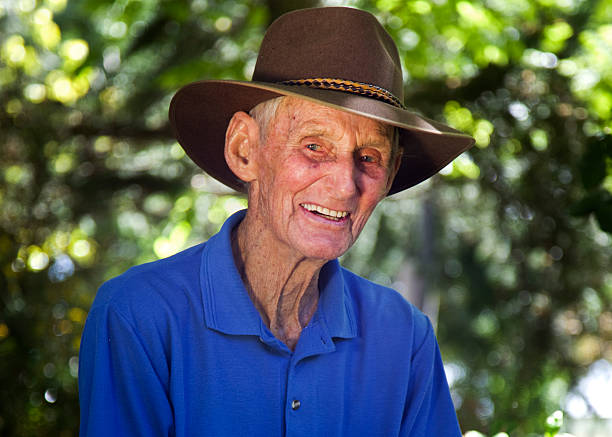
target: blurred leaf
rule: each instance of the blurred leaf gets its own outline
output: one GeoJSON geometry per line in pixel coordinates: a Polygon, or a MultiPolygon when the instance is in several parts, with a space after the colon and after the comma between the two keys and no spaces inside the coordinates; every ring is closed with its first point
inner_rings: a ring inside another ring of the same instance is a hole
{"type": "Polygon", "coordinates": [[[558,433],[561,428],[563,424],[563,411],[558,410],[547,417],[546,422],[546,428],[545,437],[554,437],[558,433]]]}
{"type": "Polygon", "coordinates": [[[588,190],[599,186],[607,175],[606,157],[612,157],[612,136],[608,135],[607,136],[595,138],[587,143],[585,152],[582,159],[581,166],[581,174],[584,187],[588,190]]]}
{"type": "Polygon", "coordinates": [[[602,230],[612,234],[612,196],[609,196],[606,202],[600,204],[595,211],[595,216],[602,230]]]}
{"type": "Polygon", "coordinates": [[[609,201],[612,196],[607,191],[601,190],[597,190],[592,192],[587,195],[582,199],[571,206],[570,211],[572,215],[579,216],[587,215],[596,211],[603,204],[609,201]]]}

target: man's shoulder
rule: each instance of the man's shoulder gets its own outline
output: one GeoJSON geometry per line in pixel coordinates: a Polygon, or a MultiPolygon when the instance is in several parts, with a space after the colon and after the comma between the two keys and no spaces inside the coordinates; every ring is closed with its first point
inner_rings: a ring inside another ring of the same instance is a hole
{"type": "Polygon", "coordinates": [[[199,291],[201,258],[205,242],[166,258],[132,267],[120,275],[105,282],[99,289],[91,309],[110,305],[123,310],[137,306],[144,308],[157,305],[161,302],[171,303],[180,301],[186,295],[199,291]]]}
{"type": "Polygon", "coordinates": [[[378,326],[384,329],[392,329],[398,332],[405,330],[415,333],[419,336],[424,336],[430,328],[429,318],[415,306],[403,297],[400,293],[393,289],[374,282],[358,275],[342,267],[345,287],[358,314],[360,319],[364,320],[369,324],[378,326]]]}
{"type": "Polygon", "coordinates": [[[412,311],[417,309],[409,302],[397,291],[391,288],[372,281],[342,267],[342,272],[345,284],[347,289],[353,298],[361,300],[375,307],[388,305],[399,306],[402,311],[412,311]]]}

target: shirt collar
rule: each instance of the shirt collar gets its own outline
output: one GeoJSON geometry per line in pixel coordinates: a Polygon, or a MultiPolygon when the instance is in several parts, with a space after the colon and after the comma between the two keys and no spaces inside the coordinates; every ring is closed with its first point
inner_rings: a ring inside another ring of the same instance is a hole
{"type": "MultiPolygon", "coordinates": [[[[231,247],[231,233],[233,228],[239,224],[246,214],[246,210],[242,210],[228,218],[219,232],[208,240],[202,254],[200,276],[206,324],[209,328],[233,335],[261,335],[263,322],[252,302],[236,268],[231,247]]],[[[346,291],[341,267],[337,260],[332,260],[323,267],[319,277],[320,297],[318,307],[311,323],[318,321],[325,325],[330,337],[351,338],[356,335],[356,327],[354,310],[346,291]]]]}
{"type": "Polygon", "coordinates": [[[319,282],[320,296],[317,310],[315,314],[315,319],[322,321],[326,326],[330,337],[351,338],[356,336],[356,330],[355,315],[351,299],[349,298],[341,267],[337,259],[335,259],[325,264],[321,270],[319,277],[319,282]]]}
{"type": "Polygon", "coordinates": [[[208,240],[203,251],[200,275],[206,323],[208,327],[228,334],[239,335],[260,335],[261,317],[254,306],[242,281],[234,261],[231,245],[231,233],[233,228],[238,225],[247,211],[243,210],[232,215],[223,225],[220,231],[208,240]]]}

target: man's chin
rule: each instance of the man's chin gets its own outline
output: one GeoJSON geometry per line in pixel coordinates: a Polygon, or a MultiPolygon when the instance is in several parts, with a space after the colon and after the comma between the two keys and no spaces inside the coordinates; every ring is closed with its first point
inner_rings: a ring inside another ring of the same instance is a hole
{"type": "Polygon", "coordinates": [[[303,246],[300,251],[306,258],[323,260],[327,261],[335,259],[342,255],[350,248],[351,244],[344,243],[339,245],[337,242],[316,242],[312,241],[308,244],[303,246]]]}

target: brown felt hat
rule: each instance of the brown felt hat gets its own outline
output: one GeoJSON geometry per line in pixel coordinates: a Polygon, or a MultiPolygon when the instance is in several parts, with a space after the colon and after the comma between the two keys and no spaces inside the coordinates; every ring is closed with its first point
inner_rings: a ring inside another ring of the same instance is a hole
{"type": "Polygon", "coordinates": [[[398,127],[403,154],[401,165],[389,193],[396,193],[419,183],[436,173],[474,143],[473,138],[439,122],[427,119],[405,109],[403,102],[403,84],[400,60],[397,49],[392,39],[372,14],[357,9],[342,7],[328,7],[293,11],[280,17],[271,24],[264,37],[251,81],[205,80],[186,85],[175,94],[170,105],[169,117],[179,142],[193,161],[217,180],[239,191],[246,192],[246,185],[233,174],[227,165],[224,156],[225,131],[233,114],[238,111],[248,111],[261,102],[280,96],[295,96],[333,108],[363,116],[398,127]]]}

